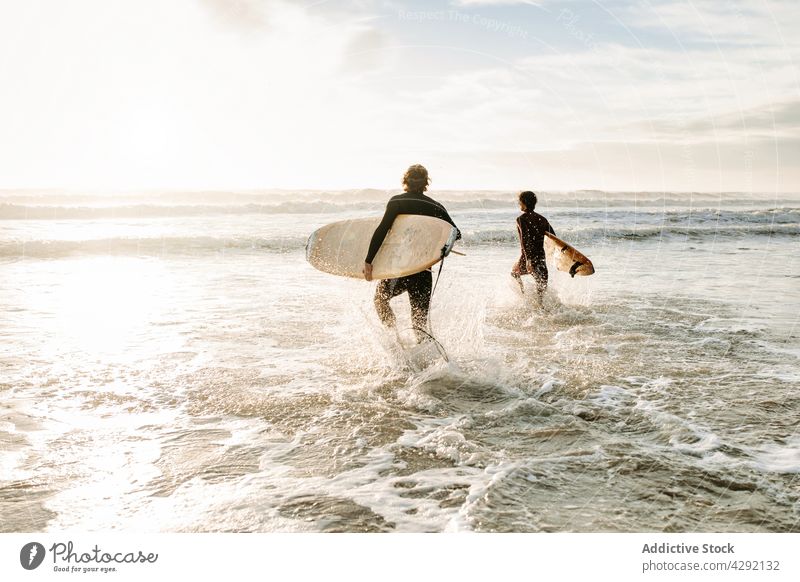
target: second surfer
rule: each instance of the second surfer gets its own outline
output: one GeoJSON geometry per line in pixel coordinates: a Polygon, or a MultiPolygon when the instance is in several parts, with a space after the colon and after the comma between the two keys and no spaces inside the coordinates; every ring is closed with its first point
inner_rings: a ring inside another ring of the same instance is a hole
{"type": "Polygon", "coordinates": [[[540,305],[542,304],[548,281],[548,272],[545,258],[544,245],[545,232],[555,235],[553,228],[545,218],[534,210],[537,203],[537,195],[531,191],[524,191],[519,193],[518,198],[519,206],[522,213],[516,220],[517,229],[521,248],[521,256],[513,266],[511,274],[524,292],[522,275],[529,274],[533,276],[536,286],[537,297],[540,305]]]}

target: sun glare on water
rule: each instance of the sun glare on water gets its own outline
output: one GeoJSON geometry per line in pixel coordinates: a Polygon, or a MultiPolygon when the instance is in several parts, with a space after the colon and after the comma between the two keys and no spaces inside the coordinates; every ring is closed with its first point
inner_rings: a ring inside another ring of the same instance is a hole
{"type": "Polygon", "coordinates": [[[145,340],[145,333],[154,318],[164,311],[163,291],[170,286],[170,278],[161,265],[154,261],[131,258],[104,257],[91,258],[65,262],[52,286],[35,299],[40,310],[52,314],[52,327],[49,331],[50,343],[54,351],[75,351],[124,358],[127,350],[145,340]]]}

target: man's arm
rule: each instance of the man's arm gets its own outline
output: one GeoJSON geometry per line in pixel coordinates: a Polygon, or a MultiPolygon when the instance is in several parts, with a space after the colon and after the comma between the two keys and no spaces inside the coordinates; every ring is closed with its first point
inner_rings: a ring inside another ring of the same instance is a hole
{"type": "Polygon", "coordinates": [[[398,213],[398,204],[390,200],[387,206],[383,217],[381,221],[373,234],[365,261],[366,264],[371,264],[380,248],[398,213]]]}

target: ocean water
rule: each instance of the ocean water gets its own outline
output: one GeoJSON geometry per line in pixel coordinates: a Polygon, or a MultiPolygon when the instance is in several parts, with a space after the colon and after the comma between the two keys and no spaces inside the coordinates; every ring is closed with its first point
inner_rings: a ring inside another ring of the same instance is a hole
{"type": "MultiPolygon", "coordinates": [[[[800,197],[787,195],[578,192],[541,194],[539,209],[560,235],[594,260],[596,275],[577,279],[551,269],[549,294],[541,311],[515,291],[507,273],[518,256],[513,192],[431,192],[445,203],[464,234],[460,256],[448,257],[432,302],[432,330],[450,357],[421,370],[410,367],[395,338],[381,329],[372,305],[373,283],[338,278],[315,271],[304,260],[304,241],[315,228],[335,220],[380,214],[390,192],[168,193],[117,195],[7,192],[0,193],[0,531],[119,530],[125,531],[584,532],[800,532],[800,197]]],[[[402,328],[410,323],[406,296],[393,301],[402,328]]]]}

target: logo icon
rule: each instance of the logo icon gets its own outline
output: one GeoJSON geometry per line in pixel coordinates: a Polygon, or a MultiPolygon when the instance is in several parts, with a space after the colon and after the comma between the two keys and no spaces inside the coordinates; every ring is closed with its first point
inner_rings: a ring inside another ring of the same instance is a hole
{"type": "Polygon", "coordinates": [[[40,566],[44,559],[46,554],[44,546],[37,542],[30,542],[23,546],[20,552],[20,562],[23,568],[27,570],[33,570],[40,566]]]}

